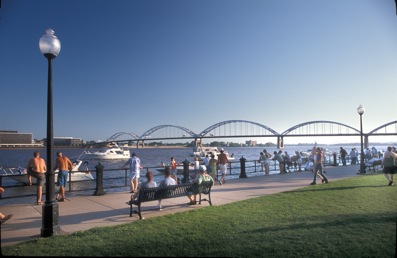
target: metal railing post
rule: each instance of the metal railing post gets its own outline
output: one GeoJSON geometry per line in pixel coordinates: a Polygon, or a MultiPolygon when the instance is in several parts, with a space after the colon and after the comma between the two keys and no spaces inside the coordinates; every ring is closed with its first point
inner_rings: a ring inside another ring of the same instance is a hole
{"type": "Polygon", "coordinates": [[[189,162],[186,158],[183,162],[183,183],[188,183],[190,182],[189,177],[189,162]]]}
{"type": "Polygon", "coordinates": [[[241,157],[240,160],[240,164],[241,168],[240,168],[241,170],[239,178],[247,178],[246,172],[245,169],[245,163],[246,159],[243,157],[241,157]]]}
{"type": "Polygon", "coordinates": [[[95,166],[96,172],[96,190],[95,190],[93,195],[96,196],[104,195],[105,193],[105,191],[103,189],[103,172],[104,166],[99,163],[97,164],[99,165],[95,166]]]}

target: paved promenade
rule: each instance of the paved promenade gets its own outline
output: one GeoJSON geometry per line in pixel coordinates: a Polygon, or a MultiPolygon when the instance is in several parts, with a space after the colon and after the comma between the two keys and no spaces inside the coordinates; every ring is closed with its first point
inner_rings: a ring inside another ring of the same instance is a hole
{"type": "MultiPolygon", "coordinates": [[[[74,232],[87,230],[96,227],[111,226],[138,221],[138,216],[129,217],[129,207],[126,203],[130,197],[130,192],[112,192],[102,196],[80,195],[69,197],[63,202],[59,202],[59,223],[62,234],[69,234],[74,232]]],[[[242,200],[296,189],[307,186],[312,182],[313,172],[304,171],[266,176],[258,176],[238,179],[228,180],[226,184],[214,186],[211,192],[212,205],[222,205],[242,200]]],[[[42,206],[34,205],[35,197],[25,197],[2,200],[1,212],[15,215],[1,226],[1,246],[10,245],[40,237],[42,222],[42,206]]],[[[188,201],[186,196],[162,201],[163,211],[154,210],[157,204],[155,201],[143,204],[143,217],[148,218],[209,206],[208,202],[204,202],[200,205],[187,205],[188,201]],[[153,209],[147,211],[144,209],[153,209]]],[[[326,167],[326,173],[331,185],[333,181],[349,177],[357,176],[359,165],[350,166],[326,167]]],[[[317,179],[317,184],[321,184],[321,180],[317,179]]]]}

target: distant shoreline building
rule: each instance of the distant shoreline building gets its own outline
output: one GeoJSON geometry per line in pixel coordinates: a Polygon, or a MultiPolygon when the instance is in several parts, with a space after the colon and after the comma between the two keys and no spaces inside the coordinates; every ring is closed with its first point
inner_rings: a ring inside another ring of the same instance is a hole
{"type": "Polygon", "coordinates": [[[17,131],[12,131],[0,130],[0,147],[6,147],[4,148],[13,147],[40,147],[44,146],[42,144],[34,143],[32,133],[20,133],[17,131]]]}
{"type": "MultiPolygon", "coordinates": [[[[80,138],[68,137],[55,137],[53,138],[54,144],[54,146],[61,147],[75,147],[82,146],[83,142],[84,141],[80,138]]],[[[43,145],[46,146],[47,146],[47,140],[45,137],[43,140],[43,145]]]]}
{"type": "MultiPolygon", "coordinates": [[[[34,148],[47,146],[47,142],[45,138],[41,140],[33,140],[33,133],[19,133],[18,131],[4,130],[0,130],[0,148],[34,148]]],[[[84,141],[80,138],[68,137],[54,137],[54,146],[59,147],[79,147],[83,145],[84,141]]]]}
{"type": "Polygon", "coordinates": [[[257,141],[256,141],[248,140],[250,141],[246,141],[245,144],[249,146],[256,146],[257,145],[257,141]]]}

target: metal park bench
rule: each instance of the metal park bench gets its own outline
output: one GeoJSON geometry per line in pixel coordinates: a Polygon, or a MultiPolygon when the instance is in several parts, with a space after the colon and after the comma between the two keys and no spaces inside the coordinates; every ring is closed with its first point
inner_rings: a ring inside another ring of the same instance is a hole
{"type": "Polygon", "coordinates": [[[371,170],[375,172],[378,170],[378,166],[381,166],[382,164],[382,160],[376,160],[372,162],[369,162],[365,163],[365,169],[369,168],[368,169],[370,172],[371,170]]]}
{"type": "MultiPolygon", "coordinates": [[[[161,186],[153,188],[140,188],[138,195],[135,200],[131,200],[127,203],[130,205],[130,216],[131,218],[133,213],[138,214],[140,219],[142,219],[142,212],[141,207],[142,203],[167,199],[175,198],[184,196],[198,194],[199,196],[199,205],[203,201],[208,201],[211,206],[212,204],[211,198],[210,191],[211,193],[212,182],[202,182],[201,184],[193,183],[188,183],[175,185],[165,186],[161,186]],[[138,206],[138,210],[133,210],[133,205],[138,206]],[[204,195],[208,195],[208,199],[202,198],[202,194],[204,195]]],[[[131,194],[131,199],[133,196],[131,194]]]]}

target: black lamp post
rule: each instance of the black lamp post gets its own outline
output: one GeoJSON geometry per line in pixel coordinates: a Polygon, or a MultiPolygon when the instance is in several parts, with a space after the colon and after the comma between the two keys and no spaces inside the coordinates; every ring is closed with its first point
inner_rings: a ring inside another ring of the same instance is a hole
{"type": "Polygon", "coordinates": [[[49,237],[53,235],[57,235],[60,233],[59,220],[58,221],[59,213],[59,208],[57,203],[55,200],[55,190],[53,164],[53,115],[52,92],[52,60],[59,54],[61,47],[60,41],[58,39],[54,34],[53,29],[47,29],[46,34],[41,37],[39,43],[40,52],[48,59],[48,78],[47,113],[47,137],[46,141],[47,147],[47,170],[45,175],[46,177],[46,200],[42,208],[42,222],[41,237],[49,237]]]}
{"type": "Polygon", "coordinates": [[[364,115],[365,109],[361,104],[360,104],[358,108],[357,107],[357,111],[360,116],[360,132],[361,146],[360,163],[360,168],[359,173],[362,174],[366,173],[365,168],[364,158],[363,141],[363,135],[362,118],[363,113],[364,115]]]}

